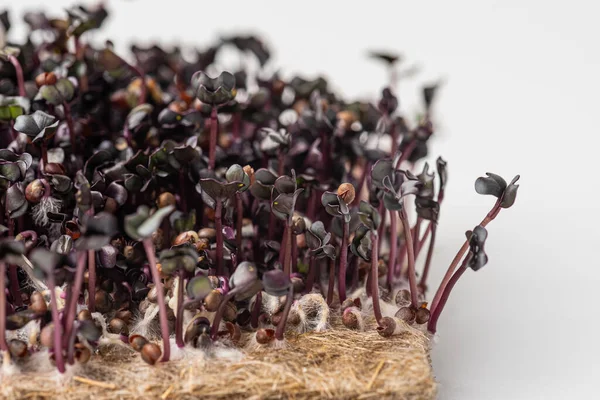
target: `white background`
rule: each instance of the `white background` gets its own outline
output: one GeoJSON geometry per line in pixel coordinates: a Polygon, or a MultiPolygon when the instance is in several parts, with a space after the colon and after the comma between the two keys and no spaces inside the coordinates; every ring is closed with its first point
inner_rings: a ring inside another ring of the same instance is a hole
{"type": "MultiPolygon", "coordinates": [[[[387,78],[382,66],[364,57],[368,48],[396,50],[405,55],[408,66],[416,62],[422,72],[400,85],[402,111],[411,116],[418,112],[417,91],[421,83],[443,77],[445,84],[435,107],[439,130],[431,156],[443,155],[449,162],[450,180],[439,231],[439,250],[435,255],[432,283],[438,282],[462,241],[466,230],[479,223],[495,199],[476,195],[472,182],[488,170],[510,179],[519,172],[522,184],[515,207],[503,211],[489,227],[489,266],[476,273],[468,271],[458,285],[439,324],[439,340],[433,352],[434,369],[440,385],[440,399],[600,399],[600,350],[598,334],[600,269],[598,222],[598,178],[597,157],[600,79],[599,11],[594,1],[323,1],[175,1],[124,0],[107,2],[114,12],[102,33],[94,34],[95,41],[109,37],[125,50],[133,38],[179,45],[207,44],[221,33],[248,29],[263,34],[276,53],[274,61],[286,75],[300,71],[308,76],[327,75],[335,86],[348,96],[376,99],[387,78]]],[[[52,5],[55,14],[72,2],[66,1],[11,0],[14,18],[25,9],[52,5]]],[[[15,27],[12,38],[24,30],[15,27]]]]}

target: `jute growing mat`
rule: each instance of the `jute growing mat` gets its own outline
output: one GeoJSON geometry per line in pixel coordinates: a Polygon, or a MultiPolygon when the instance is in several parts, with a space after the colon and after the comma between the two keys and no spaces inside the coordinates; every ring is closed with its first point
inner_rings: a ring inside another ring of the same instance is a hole
{"type": "Polygon", "coordinates": [[[63,376],[47,368],[43,371],[16,371],[2,376],[1,397],[8,399],[191,399],[276,399],[280,398],[301,399],[329,398],[338,399],[434,399],[437,392],[429,357],[429,339],[424,333],[407,326],[405,332],[386,339],[376,333],[372,320],[366,333],[346,329],[334,318],[331,329],[318,333],[313,332],[304,334],[286,333],[286,346],[281,348],[263,348],[247,345],[238,350],[220,347],[208,351],[188,350],[182,353],[173,345],[173,361],[155,366],[146,365],[136,353],[124,347],[105,348],[88,363],[71,369],[63,376]]]}

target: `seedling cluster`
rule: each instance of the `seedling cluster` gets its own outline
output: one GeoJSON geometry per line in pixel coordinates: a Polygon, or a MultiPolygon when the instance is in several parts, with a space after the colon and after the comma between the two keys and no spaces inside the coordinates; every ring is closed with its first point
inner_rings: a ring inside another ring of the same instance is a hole
{"type": "MultiPolygon", "coordinates": [[[[430,303],[425,302],[439,216],[448,177],[446,161],[438,157],[434,169],[421,161],[428,156],[428,142],[435,131],[431,111],[438,85],[423,88],[424,113],[414,123],[400,114],[395,89],[397,56],[374,53],[390,70],[391,81],[377,104],[349,102],[330,90],[326,79],[282,78],[277,74],[249,76],[247,70],[215,72],[215,60],[223,48],[237,48],[242,61],[262,67],[270,61],[270,50],[255,36],[231,36],[198,53],[193,62],[182,58],[179,49],[131,47],[133,62],[115,54],[111,42],[99,48],[85,42],[85,32],[100,28],[108,13],[102,8],[73,7],[62,20],[37,12],[25,15],[30,37],[22,44],[0,42],[0,190],[2,207],[0,253],[0,346],[5,362],[18,364],[34,353],[46,351],[60,373],[70,364],[87,362],[102,344],[130,346],[149,364],[169,361],[172,346],[207,349],[216,345],[274,347],[283,344],[286,333],[326,330],[333,314],[349,329],[370,329],[373,316],[379,333],[385,337],[401,333],[409,324],[433,334],[450,293],[466,269],[479,270],[488,260],[484,250],[488,224],[504,209],[514,205],[518,176],[509,183],[491,172],[475,181],[476,192],[497,198],[490,212],[467,236],[430,303]],[[392,149],[377,145],[389,141],[392,149]]],[[[8,33],[10,21],[6,12],[0,15],[0,29],[8,33]]]]}

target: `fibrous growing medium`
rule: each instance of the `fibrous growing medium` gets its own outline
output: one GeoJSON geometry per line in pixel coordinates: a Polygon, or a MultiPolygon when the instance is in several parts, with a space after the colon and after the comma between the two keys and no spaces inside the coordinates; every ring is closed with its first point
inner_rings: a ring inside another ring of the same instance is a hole
{"type": "MultiPolygon", "coordinates": [[[[6,43],[0,34],[0,190],[2,198],[0,257],[0,350],[4,355],[4,375],[12,367],[25,369],[29,360],[43,356],[61,373],[101,355],[103,346],[132,349],[149,365],[168,362],[172,354],[213,355],[227,347],[286,352],[286,336],[349,329],[390,341],[413,327],[425,338],[437,331],[439,318],[456,283],[468,269],[479,270],[489,261],[484,250],[488,224],[516,201],[518,175],[509,183],[491,172],[475,181],[476,192],[497,197],[489,213],[471,230],[434,293],[427,280],[430,269],[439,267],[441,260],[433,260],[437,226],[448,177],[447,161],[437,157],[434,169],[427,163],[429,139],[434,136],[433,105],[438,85],[423,87],[423,114],[413,121],[400,113],[396,89],[398,57],[381,53],[371,54],[389,67],[391,77],[377,104],[346,100],[331,90],[326,79],[283,78],[277,74],[249,76],[249,70],[217,71],[216,57],[226,47],[238,49],[242,63],[269,64],[270,51],[256,36],[227,36],[188,61],[177,50],[132,46],[133,62],[116,54],[110,42],[100,47],[87,43],[85,32],[101,28],[108,12],[101,6],[96,8],[72,7],[64,18],[51,18],[36,11],[25,16],[30,36],[22,43],[6,43]]],[[[0,28],[6,34],[11,26],[7,12],[2,14],[0,28]]]]}

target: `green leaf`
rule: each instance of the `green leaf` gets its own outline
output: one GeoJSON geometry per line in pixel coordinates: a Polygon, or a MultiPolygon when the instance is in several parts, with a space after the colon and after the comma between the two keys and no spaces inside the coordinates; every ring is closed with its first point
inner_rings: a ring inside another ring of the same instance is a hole
{"type": "Polygon", "coordinates": [[[250,179],[248,175],[244,172],[243,167],[238,164],[233,164],[235,165],[230,166],[226,172],[225,176],[227,181],[231,183],[238,183],[238,192],[242,192],[248,189],[250,183],[250,179]]]}
{"type": "Polygon", "coordinates": [[[10,163],[6,163],[0,164],[0,176],[1,176],[11,182],[15,182],[21,178],[21,170],[17,164],[9,162],[10,163]]]}
{"type": "Polygon", "coordinates": [[[6,193],[5,198],[6,210],[8,211],[11,218],[17,218],[25,213],[27,210],[28,203],[26,199],[23,191],[20,184],[15,184],[8,189],[6,193]]]}
{"type": "Polygon", "coordinates": [[[21,51],[18,47],[6,46],[4,48],[0,49],[0,60],[8,62],[9,61],[11,57],[18,57],[21,51]]]}
{"type": "Polygon", "coordinates": [[[173,206],[168,206],[159,209],[153,214],[144,222],[138,227],[138,233],[143,237],[149,237],[153,233],[159,228],[162,221],[168,214],[172,212],[176,208],[173,206]]]}
{"type": "Polygon", "coordinates": [[[365,225],[370,229],[378,229],[381,219],[379,213],[372,205],[368,203],[363,200],[361,200],[359,207],[359,215],[361,222],[365,225]]]}
{"type": "Polygon", "coordinates": [[[188,281],[186,288],[187,294],[190,299],[197,300],[201,300],[205,298],[213,290],[211,284],[209,280],[206,276],[200,275],[195,277],[188,281]]]}
{"type": "Polygon", "coordinates": [[[0,120],[6,121],[15,120],[18,116],[23,115],[27,113],[30,107],[30,103],[28,98],[23,97],[19,97],[15,96],[13,97],[0,95],[0,120]]]}
{"type": "Polygon", "coordinates": [[[59,121],[53,116],[38,110],[30,115],[22,115],[16,118],[14,126],[14,129],[19,132],[24,133],[36,142],[43,139],[46,140],[50,138],[54,135],[55,131],[58,126],[59,121]]]}
{"type": "Polygon", "coordinates": [[[57,81],[55,85],[46,85],[42,86],[39,90],[39,96],[45,100],[50,104],[55,106],[60,105],[69,101],[74,97],[75,92],[75,88],[72,82],[67,78],[62,78],[57,81]]]}
{"type": "Polygon", "coordinates": [[[172,274],[179,270],[186,271],[190,273],[193,273],[196,267],[198,258],[198,254],[194,248],[187,246],[180,246],[165,250],[161,252],[159,257],[163,273],[168,274],[172,274]]]}
{"type": "Polygon", "coordinates": [[[133,130],[139,126],[143,121],[146,118],[151,114],[153,110],[153,106],[149,104],[142,104],[137,106],[131,110],[127,117],[127,123],[128,129],[133,130]]]}

